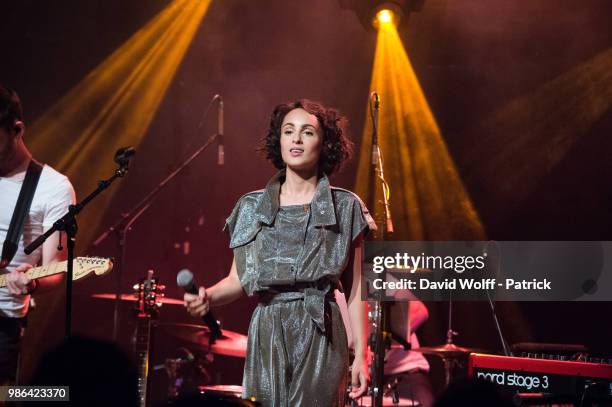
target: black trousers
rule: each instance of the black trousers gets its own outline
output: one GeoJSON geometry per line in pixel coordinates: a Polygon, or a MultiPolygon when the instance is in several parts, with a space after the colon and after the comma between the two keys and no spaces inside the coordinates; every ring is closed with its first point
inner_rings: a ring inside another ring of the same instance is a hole
{"type": "Polygon", "coordinates": [[[19,359],[20,347],[22,335],[26,324],[26,318],[14,318],[0,317],[0,384],[4,385],[16,383],[19,359]]]}

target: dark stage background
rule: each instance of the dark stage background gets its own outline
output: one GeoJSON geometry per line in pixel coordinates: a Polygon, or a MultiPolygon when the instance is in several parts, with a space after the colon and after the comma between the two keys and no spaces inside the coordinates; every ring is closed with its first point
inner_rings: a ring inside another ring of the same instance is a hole
{"type": "MultiPolygon", "coordinates": [[[[537,143],[511,144],[574,101],[562,99],[545,107],[541,99],[529,100],[542,86],[609,51],[612,44],[612,2],[605,0],[490,1],[468,0],[427,0],[422,11],[412,15],[400,35],[452,156],[491,240],[612,240],[612,168],[610,153],[612,145],[612,78],[592,83],[592,92],[581,96],[607,99],[606,112],[579,132],[569,135],[573,144],[554,166],[544,167],[542,154],[556,147],[555,129],[564,128],[563,117],[548,125],[551,134],[537,134],[537,143]],[[505,175],[517,169],[540,176],[514,200],[505,175]],[[495,121],[500,111],[517,100],[525,110],[515,120],[495,121]],[[496,171],[490,161],[508,148],[512,153],[496,171]]],[[[195,270],[198,282],[209,285],[227,274],[232,256],[221,228],[238,197],[246,192],[263,187],[274,170],[254,149],[266,129],[273,105],[305,96],[338,107],[350,120],[353,138],[359,148],[365,115],[376,34],[365,30],[355,15],[331,0],[297,1],[267,0],[261,1],[213,0],[142,142],[128,177],[112,187],[118,191],[100,223],[107,226],[133,205],[215,129],[214,114],[198,132],[199,119],[212,94],[221,93],[225,99],[226,166],[217,167],[215,151],[207,152],[165,190],[129,234],[125,292],[151,268],[168,284],[167,296],[181,297],[174,283],[176,272],[185,267],[195,270]],[[187,241],[191,249],[187,255],[183,249],[187,241]]],[[[26,0],[17,2],[2,1],[0,81],[16,89],[22,97],[27,121],[31,124],[168,3],[164,0],[44,1],[26,0]]],[[[529,341],[583,343],[595,354],[611,357],[612,331],[609,327],[610,303],[522,303],[498,305],[501,323],[509,342],[529,341]]],[[[110,339],[113,303],[89,298],[92,293],[113,291],[113,274],[75,284],[74,331],[110,339]]],[[[461,303],[456,308],[457,343],[497,351],[500,347],[486,303],[461,303]]],[[[31,319],[28,337],[33,338],[41,319],[52,321],[35,342],[26,338],[25,377],[43,350],[62,339],[62,308],[44,309],[49,301],[42,297],[31,319]]],[[[215,311],[224,328],[246,333],[253,301],[243,300],[215,311]]],[[[442,344],[446,334],[446,304],[430,304],[430,318],[420,333],[423,345],[442,344]]],[[[238,359],[220,358],[216,363],[222,383],[240,383],[242,364],[238,359]]],[[[163,306],[160,320],[196,323],[179,307],[163,306]]],[[[354,188],[355,161],[331,180],[340,187],[354,188]]],[[[113,238],[96,250],[79,244],[78,253],[115,256],[113,238]]],[[[159,333],[155,360],[172,355],[175,344],[159,333]]],[[[133,322],[127,304],[123,313],[122,339],[126,347],[133,322]]],[[[95,186],[98,175],[85,166],[81,171],[92,172],[91,184],[76,191],[81,198],[95,186]]],[[[108,133],[106,142],[115,144],[121,135],[108,133]]],[[[36,158],[54,165],[46,156],[36,158]]]]}

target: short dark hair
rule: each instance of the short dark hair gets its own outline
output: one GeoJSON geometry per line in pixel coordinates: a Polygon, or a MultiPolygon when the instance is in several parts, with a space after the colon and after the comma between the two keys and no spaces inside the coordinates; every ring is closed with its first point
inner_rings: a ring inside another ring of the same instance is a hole
{"type": "Polygon", "coordinates": [[[263,139],[259,150],[265,152],[266,157],[276,168],[281,169],[287,165],[283,161],[280,147],[281,125],[286,114],[295,109],[300,108],[317,117],[323,134],[322,147],[319,163],[319,170],[326,174],[330,175],[341,168],[344,163],[352,156],[353,144],[346,134],[347,119],[335,109],[329,108],[320,103],[306,99],[301,99],[294,102],[277,105],[271,116],[270,124],[267,135],[263,139]]]}
{"type": "Polygon", "coordinates": [[[23,120],[23,113],[20,99],[15,91],[1,84],[0,85],[0,126],[9,132],[14,132],[15,122],[23,120]]]}

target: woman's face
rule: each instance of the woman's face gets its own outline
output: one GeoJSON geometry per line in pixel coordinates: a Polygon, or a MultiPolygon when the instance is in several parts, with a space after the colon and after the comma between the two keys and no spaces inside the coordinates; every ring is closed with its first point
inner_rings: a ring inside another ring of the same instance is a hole
{"type": "Polygon", "coordinates": [[[289,168],[302,171],[307,170],[312,170],[317,168],[322,146],[323,134],[317,117],[300,108],[296,108],[286,114],[281,125],[281,132],[280,143],[282,158],[285,163],[289,168]]]}

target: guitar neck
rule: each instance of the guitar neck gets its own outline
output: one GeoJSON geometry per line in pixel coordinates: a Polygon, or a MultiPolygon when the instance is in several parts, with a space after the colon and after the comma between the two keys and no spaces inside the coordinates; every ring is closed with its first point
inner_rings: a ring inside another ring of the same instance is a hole
{"type": "MultiPolygon", "coordinates": [[[[36,279],[61,273],[67,271],[67,261],[57,262],[51,263],[47,265],[36,267],[29,269],[26,273],[30,279],[36,279]]],[[[6,274],[4,275],[0,275],[0,287],[6,287],[6,274]]]]}
{"type": "Polygon", "coordinates": [[[146,407],[147,403],[149,372],[149,359],[150,349],[151,327],[151,317],[148,315],[139,315],[137,318],[137,327],[135,335],[135,348],[138,365],[138,383],[139,405],[141,407],[146,407]]]}

